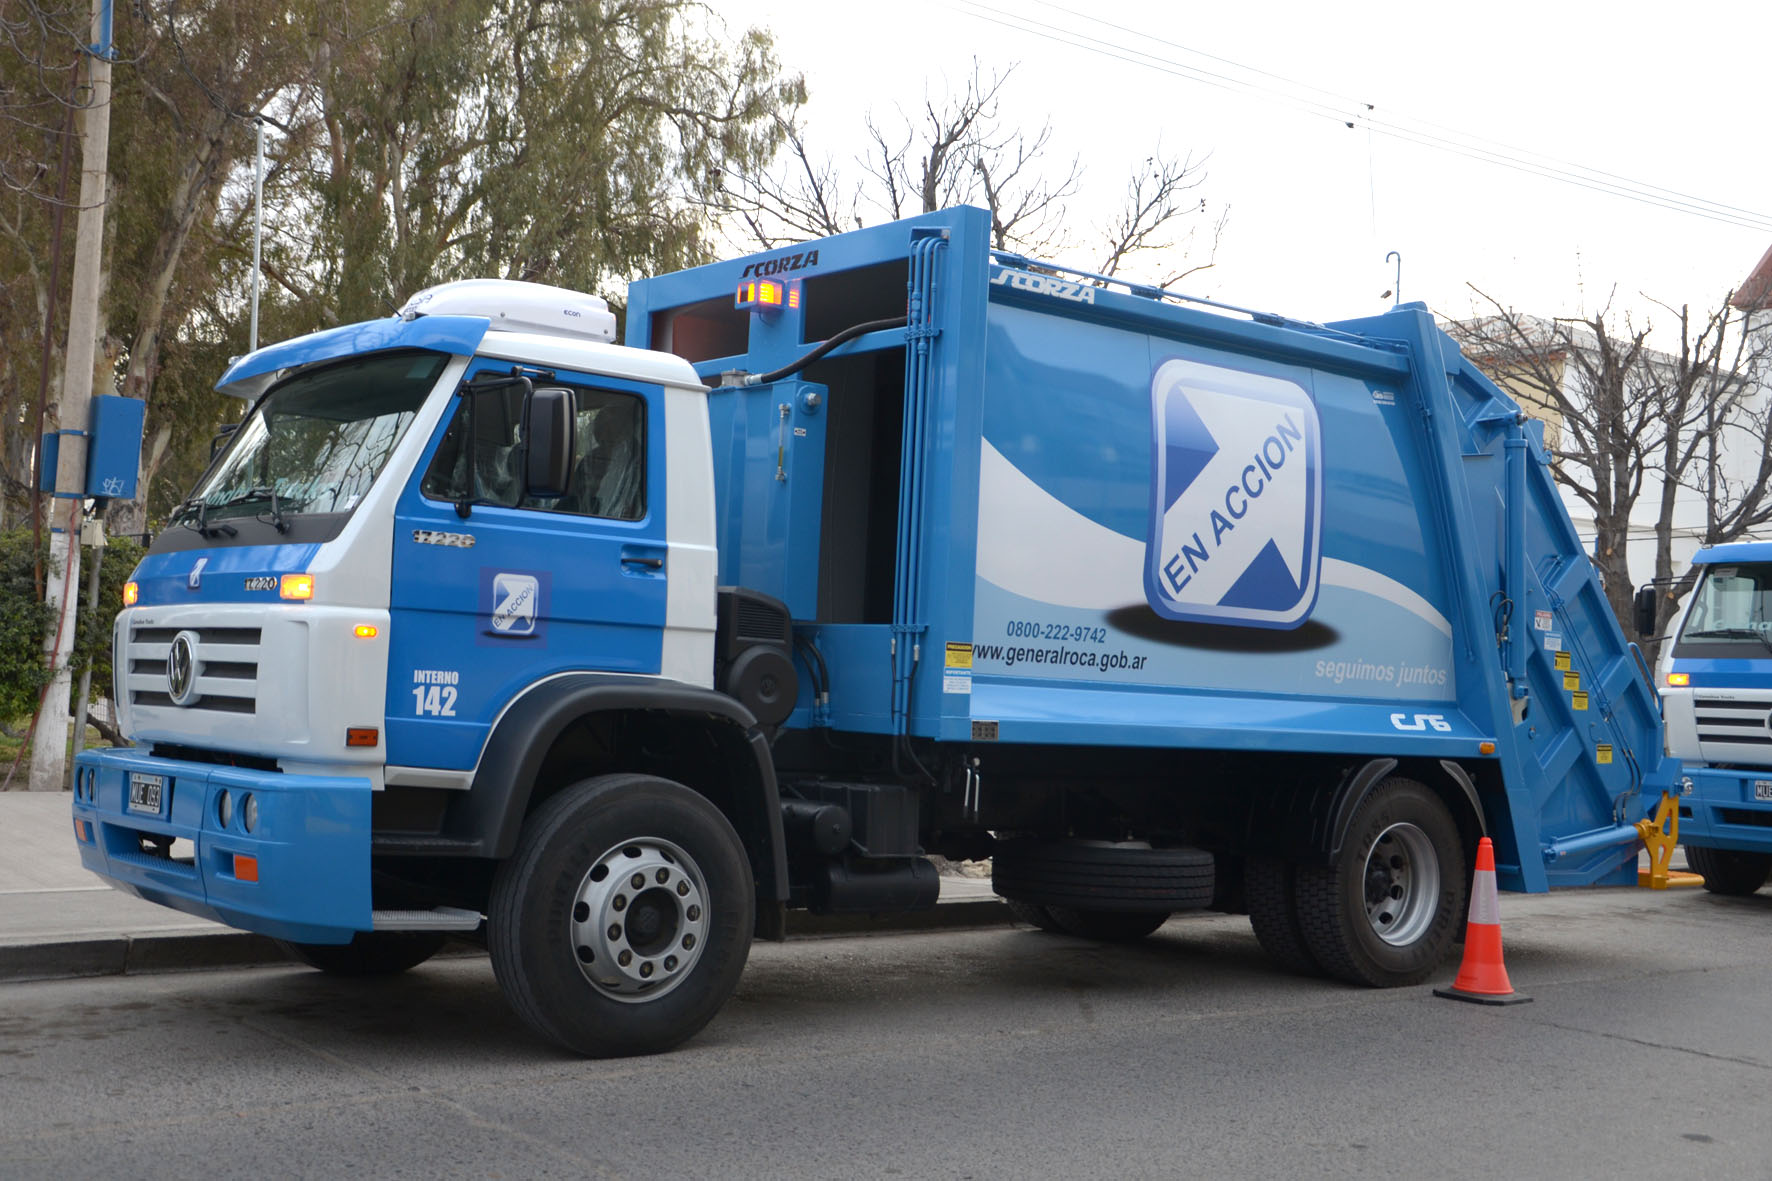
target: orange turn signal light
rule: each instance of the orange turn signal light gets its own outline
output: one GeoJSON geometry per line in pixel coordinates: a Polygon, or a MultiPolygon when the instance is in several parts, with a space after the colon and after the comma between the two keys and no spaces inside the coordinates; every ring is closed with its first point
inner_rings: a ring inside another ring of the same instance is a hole
{"type": "Polygon", "coordinates": [[[236,854],[234,858],[234,875],[237,880],[255,883],[259,881],[259,867],[256,857],[236,854]]]}
{"type": "Polygon", "coordinates": [[[375,728],[347,728],[346,737],[346,747],[374,747],[378,745],[379,739],[379,730],[375,728]]]}
{"type": "Polygon", "coordinates": [[[279,591],[281,598],[288,600],[310,600],[314,594],[314,577],[310,574],[286,574],[281,577],[279,591]]]}
{"type": "Polygon", "coordinates": [[[1690,683],[1690,674],[1681,672],[1671,672],[1667,674],[1666,683],[1668,687],[1689,687],[1690,683]]]}
{"type": "Polygon", "coordinates": [[[122,600],[125,607],[136,605],[139,598],[139,585],[134,581],[127,581],[124,586],[122,594],[122,600]]]}
{"type": "Polygon", "coordinates": [[[1496,750],[1496,744],[1492,741],[1482,741],[1479,745],[1479,753],[1485,756],[1494,754],[1496,750]]]}
{"type": "Polygon", "coordinates": [[[370,639],[374,638],[379,634],[379,630],[375,625],[363,624],[355,625],[354,634],[357,638],[364,639],[370,639]]]}

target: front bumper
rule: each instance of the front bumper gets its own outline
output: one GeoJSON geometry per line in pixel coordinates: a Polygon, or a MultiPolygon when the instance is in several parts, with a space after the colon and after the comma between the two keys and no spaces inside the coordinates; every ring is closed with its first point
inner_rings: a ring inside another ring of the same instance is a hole
{"type": "Polygon", "coordinates": [[[298,942],[343,944],[356,932],[371,930],[370,847],[372,783],[368,778],[295,775],[157,758],[136,747],[82,752],[76,760],[73,823],[83,865],[129,893],[178,910],[246,930],[298,942]],[[132,773],[161,777],[160,811],[146,814],[128,808],[132,773]],[[255,797],[258,818],[251,834],[243,826],[245,795],[255,797]],[[223,827],[217,800],[225,789],[235,803],[229,823],[223,827]]]}
{"type": "Polygon", "coordinates": [[[1687,764],[1686,773],[1693,787],[1680,801],[1679,844],[1738,851],[1772,853],[1772,800],[1756,800],[1756,784],[1766,785],[1762,790],[1772,793],[1772,769],[1758,771],[1715,768],[1687,764]]]}

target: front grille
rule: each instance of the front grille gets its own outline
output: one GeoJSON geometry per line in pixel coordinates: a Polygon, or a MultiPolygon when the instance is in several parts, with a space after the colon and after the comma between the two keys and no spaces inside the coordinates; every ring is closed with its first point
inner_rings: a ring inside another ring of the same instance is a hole
{"type": "Polygon", "coordinates": [[[168,655],[174,638],[182,631],[196,632],[196,698],[183,708],[198,712],[244,715],[256,714],[261,629],[249,627],[217,627],[137,626],[130,629],[122,664],[130,701],[133,706],[156,709],[180,709],[172,699],[168,677],[168,655]]]}
{"type": "Polygon", "coordinates": [[[1743,701],[1698,697],[1694,701],[1698,738],[1703,742],[1772,747],[1772,729],[1767,725],[1772,709],[1766,701],[1743,701]]]}

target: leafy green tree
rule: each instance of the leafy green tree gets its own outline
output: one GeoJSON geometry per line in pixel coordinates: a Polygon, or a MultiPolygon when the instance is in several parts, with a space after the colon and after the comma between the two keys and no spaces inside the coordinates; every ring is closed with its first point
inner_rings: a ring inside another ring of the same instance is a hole
{"type": "Polygon", "coordinates": [[[33,550],[31,530],[21,529],[0,533],[0,725],[31,717],[37,707],[39,695],[48,678],[43,656],[44,634],[53,616],[36,591],[34,567],[43,555],[33,550]]]}
{"type": "Polygon", "coordinates": [[[751,30],[725,45],[702,5],[684,0],[449,0],[420,7],[396,3],[336,9],[320,30],[316,86],[291,140],[312,185],[297,198],[320,228],[280,281],[323,324],[383,314],[425,285],[460,277],[498,275],[596,291],[634,276],[707,260],[701,203],[715,193],[726,170],[753,168],[772,155],[780,139],[777,117],[804,101],[800,79],[781,76],[768,36],[751,30]]]}

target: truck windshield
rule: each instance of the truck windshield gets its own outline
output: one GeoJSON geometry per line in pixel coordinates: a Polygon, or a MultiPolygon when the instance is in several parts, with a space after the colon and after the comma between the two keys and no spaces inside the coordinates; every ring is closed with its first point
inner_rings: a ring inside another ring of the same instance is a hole
{"type": "Polygon", "coordinates": [[[404,351],[364,357],[302,373],[272,388],[234,435],[226,451],[174,514],[173,523],[204,529],[228,518],[266,516],[281,529],[294,515],[348,513],[371,487],[450,359],[439,353],[404,351]]]}
{"type": "Polygon", "coordinates": [[[1707,566],[1676,644],[1676,655],[1724,657],[1763,657],[1772,653],[1772,562],[1707,566]]]}

